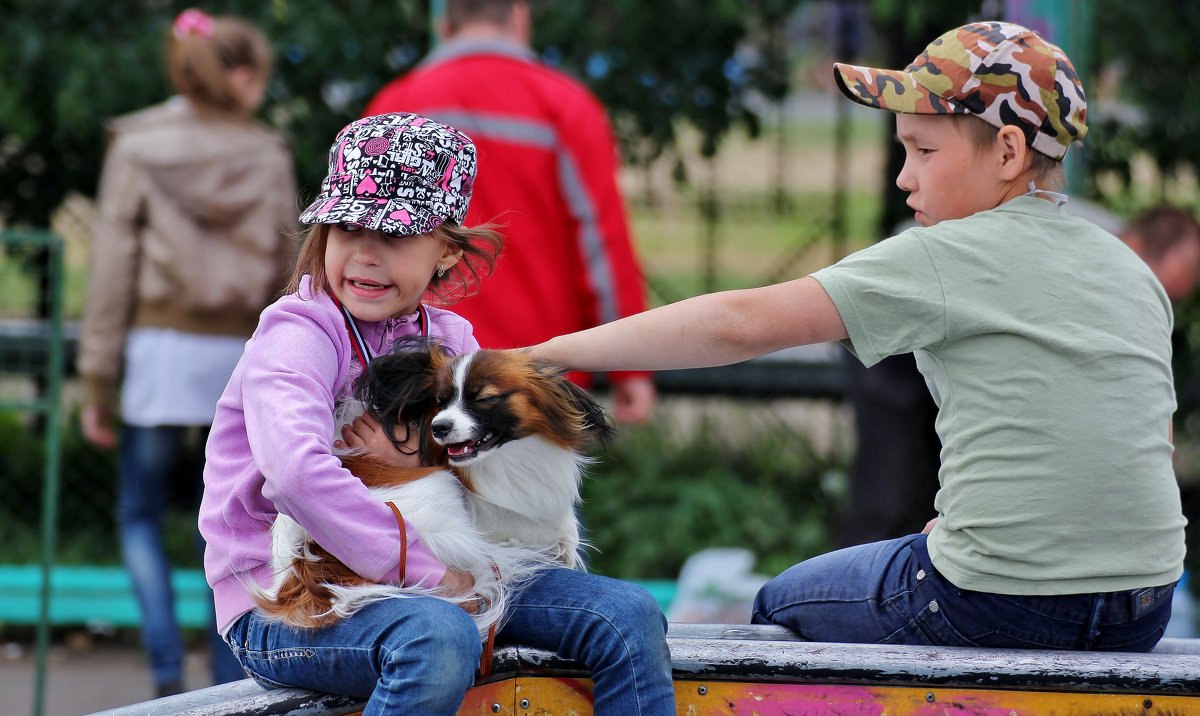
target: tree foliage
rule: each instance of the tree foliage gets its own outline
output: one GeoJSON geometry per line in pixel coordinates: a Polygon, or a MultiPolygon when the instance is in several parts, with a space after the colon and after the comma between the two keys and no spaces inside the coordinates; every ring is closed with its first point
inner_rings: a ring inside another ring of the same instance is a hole
{"type": "MultiPolygon", "coordinates": [[[[123,0],[119,3],[78,0],[7,0],[4,23],[0,23],[0,187],[0,215],[10,223],[47,226],[50,214],[69,192],[94,193],[105,144],[105,121],[168,97],[164,52],[169,24],[179,11],[195,3],[210,13],[239,15],[262,27],[277,51],[277,69],[261,116],[293,141],[302,188],[310,196],[323,176],[326,147],[338,129],[357,116],[372,92],[416,63],[431,47],[430,5],[424,0],[216,0],[201,3],[176,0],[123,0]]],[[[700,129],[706,152],[714,152],[721,137],[737,122],[755,128],[758,122],[746,99],[754,92],[781,98],[788,88],[779,26],[798,0],[656,0],[588,0],[535,3],[535,47],[546,59],[591,85],[609,108],[629,157],[647,162],[675,143],[681,120],[700,129]]]]}
{"type": "Polygon", "coordinates": [[[1119,99],[1137,109],[1134,122],[1127,114],[1110,113],[1095,116],[1088,135],[1089,158],[1093,171],[1116,170],[1128,182],[1131,175],[1130,162],[1139,154],[1149,155],[1165,176],[1181,168],[1200,166],[1200,95],[1191,90],[1200,84],[1200,70],[1197,66],[1196,36],[1200,31],[1200,4],[1187,2],[1130,3],[1119,0],[1098,0],[1094,10],[1096,57],[1110,67],[1118,69],[1121,76],[1119,99]]]}

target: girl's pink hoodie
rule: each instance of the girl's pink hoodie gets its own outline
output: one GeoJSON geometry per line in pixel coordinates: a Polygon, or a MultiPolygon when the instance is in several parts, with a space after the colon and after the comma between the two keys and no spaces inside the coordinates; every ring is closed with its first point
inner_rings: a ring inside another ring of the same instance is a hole
{"type": "MultiPolygon", "coordinates": [[[[362,577],[376,582],[397,583],[399,564],[399,530],[390,508],[370,497],[366,489],[331,452],[335,402],[350,395],[352,382],[362,370],[354,356],[343,317],[326,293],[313,294],[309,277],[304,278],[298,292],[281,298],[265,310],[217,406],[207,448],[199,526],[206,543],[205,572],[214,593],[218,629],[223,633],[255,604],[243,585],[249,581],[266,588],[272,583],[270,529],[278,512],[294,518],[323,546],[362,577]]],[[[429,337],[454,354],[478,350],[470,323],[450,311],[429,307],[429,337]]],[[[446,569],[421,542],[415,530],[409,524],[405,584],[440,584],[446,569]]],[[[420,335],[417,313],[408,317],[358,325],[366,341],[376,355],[387,353],[397,339],[420,335]]]]}

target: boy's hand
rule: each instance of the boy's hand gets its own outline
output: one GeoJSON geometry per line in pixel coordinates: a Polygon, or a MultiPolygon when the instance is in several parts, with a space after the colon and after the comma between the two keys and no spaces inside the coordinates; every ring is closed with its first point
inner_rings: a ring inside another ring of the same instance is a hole
{"type": "Polygon", "coordinates": [[[922,534],[930,534],[933,529],[936,525],[938,521],[937,516],[928,521],[923,530],[922,529],[922,534]]]}
{"type": "Polygon", "coordinates": [[[342,439],[334,441],[334,447],[339,449],[348,448],[354,449],[385,464],[401,468],[420,467],[417,430],[408,431],[407,439],[398,449],[383,429],[379,422],[369,415],[364,414],[342,428],[342,439]]]}

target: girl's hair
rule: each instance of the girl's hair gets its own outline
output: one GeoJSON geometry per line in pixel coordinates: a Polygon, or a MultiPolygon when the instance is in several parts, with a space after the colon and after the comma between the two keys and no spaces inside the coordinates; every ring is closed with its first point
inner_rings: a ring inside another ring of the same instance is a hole
{"type": "MultiPolygon", "coordinates": [[[[1061,189],[1065,183],[1062,161],[1030,148],[1031,162],[1030,168],[1034,173],[1034,180],[1039,189],[1061,189]]],[[[957,129],[966,135],[976,149],[980,150],[992,147],[1000,130],[977,116],[969,114],[946,115],[952,118],[957,129]]]]}
{"type": "Polygon", "coordinates": [[[271,74],[273,63],[271,47],[267,39],[260,30],[243,20],[227,16],[212,17],[194,9],[184,11],[176,20],[168,37],[168,70],[171,83],[176,91],[195,103],[217,110],[229,112],[242,112],[229,80],[229,70],[245,67],[255,72],[264,79],[271,74]]]}
{"type": "MultiPolygon", "coordinates": [[[[492,273],[503,244],[500,234],[489,225],[468,228],[447,221],[434,229],[429,234],[463,251],[463,255],[459,262],[442,276],[432,275],[426,293],[429,302],[444,305],[449,305],[477,292],[483,279],[492,273]]],[[[303,275],[311,275],[313,291],[329,292],[330,288],[325,272],[325,254],[331,224],[313,224],[307,229],[290,281],[284,293],[296,293],[303,275]]],[[[406,237],[400,237],[394,240],[404,241],[406,237]]]]}

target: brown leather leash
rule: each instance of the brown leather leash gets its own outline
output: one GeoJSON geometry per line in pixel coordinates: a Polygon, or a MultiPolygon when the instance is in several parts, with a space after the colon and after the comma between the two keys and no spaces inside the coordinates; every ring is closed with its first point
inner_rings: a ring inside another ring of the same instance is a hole
{"type": "MultiPolygon", "coordinates": [[[[399,580],[402,584],[406,573],[407,543],[405,522],[399,509],[391,500],[385,503],[390,507],[398,525],[400,540],[399,580]]],[[[480,659],[480,678],[487,678],[492,675],[493,667],[493,655],[496,630],[496,626],[494,622],[489,628],[488,634],[484,643],[480,659]]],[[[492,568],[498,581],[501,576],[497,565],[493,563],[492,568]]]]}
{"type": "Polygon", "coordinates": [[[405,522],[400,511],[392,500],[385,503],[390,507],[394,515],[398,525],[400,536],[399,581],[402,585],[406,574],[407,543],[405,522]]]}

